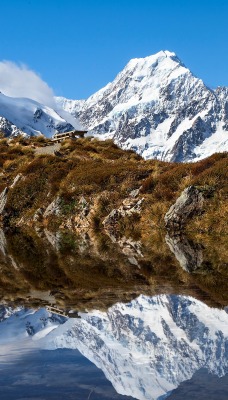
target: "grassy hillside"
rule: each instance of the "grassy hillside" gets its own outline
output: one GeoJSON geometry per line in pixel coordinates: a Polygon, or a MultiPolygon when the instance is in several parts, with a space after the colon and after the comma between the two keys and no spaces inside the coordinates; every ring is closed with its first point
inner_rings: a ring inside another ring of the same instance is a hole
{"type": "Polygon", "coordinates": [[[8,142],[4,139],[0,140],[0,191],[11,185],[14,179],[19,173],[23,176],[9,192],[6,206],[5,223],[10,226],[33,224],[33,216],[37,209],[45,209],[53,200],[56,196],[60,196],[60,205],[61,211],[58,217],[50,219],[46,222],[57,229],[67,218],[78,213],[78,202],[82,195],[88,203],[94,205],[93,222],[97,229],[102,227],[101,221],[113,208],[117,208],[133,189],[140,188],[140,196],[144,198],[143,211],[140,218],[127,221],[122,221],[121,229],[131,230],[133,227],[148,233],[152,228],[164,228],[164,215],[183,190],[190,185],[195,185],[203,191],[205,199],[204,209],[202,214],[192,219],[187,226],[187,230],[200,234],[210,232],[216,234],[227,234],[227,179],[228,173],[227,153],[216,154],[200,162],[189,164],[173,163],[151,160],[145,161],[133,152],[121,150],[111,140],[105,141],[86,139],[70,140],[63,142],[58,155],[36,155],[33,146],[45,146],[47,141],[43,138],[24,139],[8,142]]]}

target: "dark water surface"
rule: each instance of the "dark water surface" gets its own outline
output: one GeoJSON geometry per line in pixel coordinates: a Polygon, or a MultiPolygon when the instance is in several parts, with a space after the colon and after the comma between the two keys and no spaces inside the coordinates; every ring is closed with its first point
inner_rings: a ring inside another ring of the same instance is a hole
{"type": "Polygon", "coordinates": [[[113,399],[132,399],[132,397],[118,395],[111,384],[105,377],[102,371],[80,354],[77,350],[59,349],[52,351],[38,350],[30,352],[11,363],[0,363],[0,400],[51,399],[55,400],[60,399],[90,399],[94,400],[113,399]]]}
{"type": "Polygon", "coordinates": [[[202,369],[195,373],[193,377],[188,381],[181,383],[179,387],[173,391],[173,393],[167,398],[170,400],[205,400],[227,400],[228,388],[228,375],[223,376],[225,377],[219,378],[207,372],[209,371],[202,369]]]}

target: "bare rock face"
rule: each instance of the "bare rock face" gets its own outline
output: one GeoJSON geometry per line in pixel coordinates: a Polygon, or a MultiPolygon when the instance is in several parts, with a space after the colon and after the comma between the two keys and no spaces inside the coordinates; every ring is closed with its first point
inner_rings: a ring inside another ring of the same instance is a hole
{"type": "Polygon", "coordinates": [[[36,222],[42,221],[44,210],[43,208],[38,208],[35,213],[33,217],[33,221],[36,222]]]}
{"type": "Polygon", "coordinates": [[[128,259],[129,263],[140,268],[139,262],[138,261],[143,258],[142,245],[143,244],[139,241],[135,241],[134,239],[125,237],[125,236],[121,237],[115,236],[111,233],[109,233],[109,236],[112,242],[118,244],[119,247],[121,251],[128,259]]]}
{"type": "Polygon", "coordinates": [[[133,197],[129,197],[124,200],[121,206],[117,209],[113,209],[110,213],[103,221],[103,225],[106,231],[115,231],[118,223],[121,219],[127,216],[131,216],[133,214],[140,214],[141,210],[142,204],[144,200],[143,198],[133,197]]]}
{"type": "Polygon", "coordinates": [[[166,228],[169,230],[176,231],[181,230],[187,222],[188,218],[201,212],[202,210],[204,199],[202,192],[194,186],[190,186],[183,191],[180,196],[177,200],[175,204],[171,206],[169,210],[166,214],[164,219],[165,219],[166,228]]]}
{"type": "Polygon", "coordinates": [[[59,215],[60,211],[60,206],[61,200],[59,196],[57,196],[48,206],[45,211],[43,215],[44,218],[46,218],[51,215],[59,215]]]}
{"type": "Polygon", "coordinates": [[[0,213],[1,215],[4,210],[7,200],[7,194],[9,189],[8,188],[7,186],[2,192],[0,195],[0,213]]]}
{"type": "Polygon", "coordinates": [[[117,209],[113,209],[106,218],[102,222],[104,229],[107,235],[108,235],[112,242],[118,244],[122,252],[128,259],[129,263],[140,268],[138,260],[143,257],[142,250],[142,246],[140,241],[136,241],[130,238],[126,238],[120,230],[118,225],[121,219],[134,215],[140,215],[142,210],[142,205],[145,198],[139,198],[140,188],[134,190],[130,192],[129,197],[123,200],[122,205],[117,209]]]}
{"type": "Polygon", "coordinates": [[[53,233],[49,231],[46,229],[44,229],[44,232],[45,236],[50,244],[53,246],[56,251],[58,251],[60,247],[60,234],[59,232],[53,233]]]}
{"type": "Polygon", "coordinates": [[[13,181],[13,182],[10,187],[10,188],[14,188],[15,185],[19,182],[22,177],[23,177],[21,173],[17,174],[13,181]]]}
{"type": "Polygon", "coordinates": [[[4,214],[3,213],[5,209],[6,203],[7,203],[8,193],[10,189],[14,188],[14,187],[19,181],[22,177],[22,175],[20,172],[14,179],[13,184],[12,182],[11,186],[5,188],[0,195],[0,214],[4,214]]]}
{"type": "Polygon", "coordinates": [[[78,233],[82,233],[88,231],[90,227],[90,221],[91,217],[90,212],[92,207],[91,206],[87,201],[84,196],[81,196],[81,197],[78,204],[78,212],[74,217],[73,224],[75,228],[78,233]]]}

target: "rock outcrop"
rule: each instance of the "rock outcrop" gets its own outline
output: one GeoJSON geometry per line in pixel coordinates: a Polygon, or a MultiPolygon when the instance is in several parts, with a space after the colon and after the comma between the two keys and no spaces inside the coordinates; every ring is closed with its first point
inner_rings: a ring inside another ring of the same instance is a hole
{"type": "Polygon", "coordinates": [[[2,192],[0,195],[0,214],[2,214],[2,212],[3,212],[7,201],[7,197],[8,191],[9,190],[7,186],[2,192]]]}
{"type": "Polygon", "coordinates": [[[91,226],[91,214],[94,210],[94,205],[92,201],[92,199],[89,203],[83,195],[82,195],[78,201],[77,204],[72,210],[69,217],[65,220],[61,224],[60,228],[65,229],[69,229],[75,231],[80,235],[84,235],[90,230],[91,226]]]}
{"type": "Polygon", "coordinates": [[[103,225],[106,231],[110,233],[114,232],[119,229],[118,228],[118,224],[120,220],[126,217],[128,217],[134,214],[139,214],[141,213],[141,209],[144,198],[138,198],[139,190],[133,190],[130,194],[130,196],[123,201],[121,206],[117,209],[113,209],[109,214],[103,221],[103,225]]]}
{"type": "Polygon", "coordinates": [[[46,218],[51,215],[59,215],[60,211],[60,206],[61,200],[59,196],[57,196],[48,206],[45,211],[43,215],[44,218],[46,218]]]}
{"type": "Polygon", "coordinates": [[[13,188],[19,181],[22,177],[22,174],[20,173],[18,174],[17,174],[13,181],[13,182],[10,186],[5,188],[0,195],[0,214],[2,214],[5,208],[7,202],[8,194],[9,190],[13,188]]]}
{"type": "Polygon", "coordinates": [[[164,220],[165,218],[165,224],[167,229],[173,231],[180,231],[185,225],[188,219],[192,216],[197,214],[201,212],[203,207],[204,199],[202,192],[194,186],[189,186],[181,193],[180,197],[176,200],[175,204],[171,206],[169,210],[166,214],[164,220]]]}
{"type": "Polygon", "coordinates": [[[80,232],[83,231],[88,230],[88,229],[90,226],[90,217],[89,215],[91,210],[91,206],[84,196],[81,196],[81,197],[78,203],[78,212],[76,216],[74,218],[74,224],[76,228],[76,230],[80,232]]]}

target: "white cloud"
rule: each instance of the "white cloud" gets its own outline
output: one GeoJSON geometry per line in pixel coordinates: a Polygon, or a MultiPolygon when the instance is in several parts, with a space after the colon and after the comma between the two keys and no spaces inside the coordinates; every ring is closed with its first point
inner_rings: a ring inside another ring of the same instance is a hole
{"type": "Polygon", "coordinates": [[[77,120],[70,114],[64,110],[57,104],[55,100],[53,91],[48,85],[37,73],[30,69],[24,64],[17,64],[13,62],[9,61],[0,61],[0,92],[7,96],[14,97],[20,97],[27,98],[38,101],[40,103],[46,106],[48,106],[56,110],[58,114],[77,129],[82,129],[82,128],[78,120],[77,120]]]}
{"type": "Polygon", "coordinates": [[[55,107],[54,92],[48,85],[38,74],[30,69],[26,66],[22,64],[17,64],[10,61],[0,61],[0,91],[4,94],[8,96],[15,97],[24,97],[32,99],[51,107],[55,107]]]}

